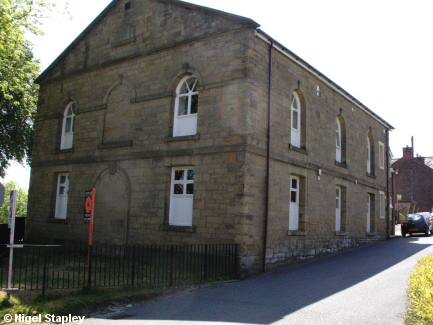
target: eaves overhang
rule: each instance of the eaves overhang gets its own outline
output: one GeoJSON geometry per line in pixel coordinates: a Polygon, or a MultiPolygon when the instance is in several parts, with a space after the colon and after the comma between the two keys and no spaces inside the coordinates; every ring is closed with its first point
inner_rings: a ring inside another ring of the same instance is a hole
{"type": "Polygon", "coordinates": [[[323,82],[328,85],[338,93],[347,99],[360,109],[373,118],[381,124],[390,131],[395,128],[387,122],[363,104],[349,93],[318,70],[281,44],[263,31],[258,28],[255,31],[255,35],[270,45],[278,51],[308,71],[323,82]]]}

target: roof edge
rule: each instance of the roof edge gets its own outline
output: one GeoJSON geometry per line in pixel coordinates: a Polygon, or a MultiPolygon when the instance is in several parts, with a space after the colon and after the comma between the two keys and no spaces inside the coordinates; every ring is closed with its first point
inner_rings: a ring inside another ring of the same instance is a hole
{"type": "Polygon", "coordinates": [[[391,131],[395,129],[392,125],[387,122],[382,118],[367,107],[345,90],[329,78],[300,57],[270,36],[258,27],[256,30],[256,35],[263,40],[268,43],[278,47],[280,47],[276,49],[284,54],[300,65],[308,70],[317,77],[332,87],[338,92],[360,108],[379,122],[389,130],[391,131]],[[262,36],[258,35],[262,33],[262,36]]]}
{"type": "MultiPolygon", "coordinates": [[[[77,45],[85,36],[106,14],[119,0],[113,0],[75,39],[34,81],[36,84],[40,84],[47,75],[54,67],[57,64],[77,45]]],[[[256,29],[260,27],[260,24],[249,18],[229,13],[219,10],[186,2],[179,0],[158,0],[159,2],[172,4],[177,6],[181,6],[187,8],[201,11],[220,16],[224,18],[237,21],[243,24],[249,25],[256,29]]]]}
{"type": "Polygon", "coordinates": [[[36,78],[34,82],[38,85],[46,76],[59,61],[61,61],[72,48],[83,39],[85,35],[89,32],[110,9],[120,0],[113,0],[112,2],[108,4],[106,8],[83,30],[55,60],[36,78]]]}
{"type": "Polygon", "coordinates": [[[259,28],[261,25],[257,23],[257,22],[250,18],[230,13],[220,10],[194,4],[181,0],[158,0],[161,2],[169,3],[174,5],[181,6],[187,8],[206,12],[220,16],[231,20],[235,20],[241,22],[241,23],[250,25],[255,28],[259,28]]]}

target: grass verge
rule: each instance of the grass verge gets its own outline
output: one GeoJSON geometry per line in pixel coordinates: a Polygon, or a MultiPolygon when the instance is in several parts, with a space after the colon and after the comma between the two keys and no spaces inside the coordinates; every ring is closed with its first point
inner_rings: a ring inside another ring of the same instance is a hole
{"type": "Polygon", "coordinates": [[[414,324],[433,325],[433,254],[420,259],[411,274],[409,280],[408,298],[407,309],[405,317],[405,324],[416,325],[414,324]]]}
{"type": "Polygon", "coordinates": [[[19,291],[15,293],[11,293],[9,298],[5,292],[0,292],[0,321],[3,321],[6,314],[11,315],[22,314],[26,316],[53,314],[61,316],[70,314],[78,316],[87,316],[100,310],[107,310],[107,306],[125,305],[134,302],[140,302],[157,297],[164,294],[168,291],[173,292],[174,288],[167,289],[165,286],[147,285],[143,286],[106,288],[86,288],[79,290],[65,290],[47,293],[44,297],[40,293],[29,291],[19,291]]]}

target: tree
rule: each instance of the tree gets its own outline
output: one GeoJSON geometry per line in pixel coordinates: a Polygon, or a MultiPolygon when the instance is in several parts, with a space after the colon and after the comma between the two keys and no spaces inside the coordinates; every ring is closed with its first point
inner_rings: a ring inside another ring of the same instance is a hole
{"type": "Polygon", "coordinates": [[[16,216],[26,216],[27,212],[27,207],[28,195],[26,191],[18,186],[16,182],[10,181],[4,185],[5,187],[5,197],[4,204],[0,206],[0,223],[7,223],[9,216],[10,192],[13,190],[17,190],[16,216]]]}
{"type": "Polygon", "coordinates": [[[0,177],[4,177],[10,160],[21,162],[26,158],[30,162],[33,133],[33,129],[38,93],[38,86],[34,82],[39,72],[39,64],[33,57],[31,42],[25,40],[25,33],[42,34],[42,31],[38,28],[44,15],[56,5],[42,0],[0,0],[0,177]]]}

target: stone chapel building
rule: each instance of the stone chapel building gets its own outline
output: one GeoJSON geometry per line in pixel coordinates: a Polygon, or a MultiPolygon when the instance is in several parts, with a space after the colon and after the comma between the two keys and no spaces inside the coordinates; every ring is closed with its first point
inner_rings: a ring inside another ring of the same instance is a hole
{"type": "Polygon", "coordinates": [[[83,222],[84,191],[91,188],[96,188],[94,239],[96,243],[125,244],[238,244],[242,273],[253,273],[282,264],[386,237],[389,226],[387,202],[389,177],[388,133],[393,127],[331,80],[261,30],[258,23],[250,19],[177,0],[114,0],[36,80],[40,87],[30,182],[27,229],[27,242],[87,243],[89,225],[83,222]]]}

